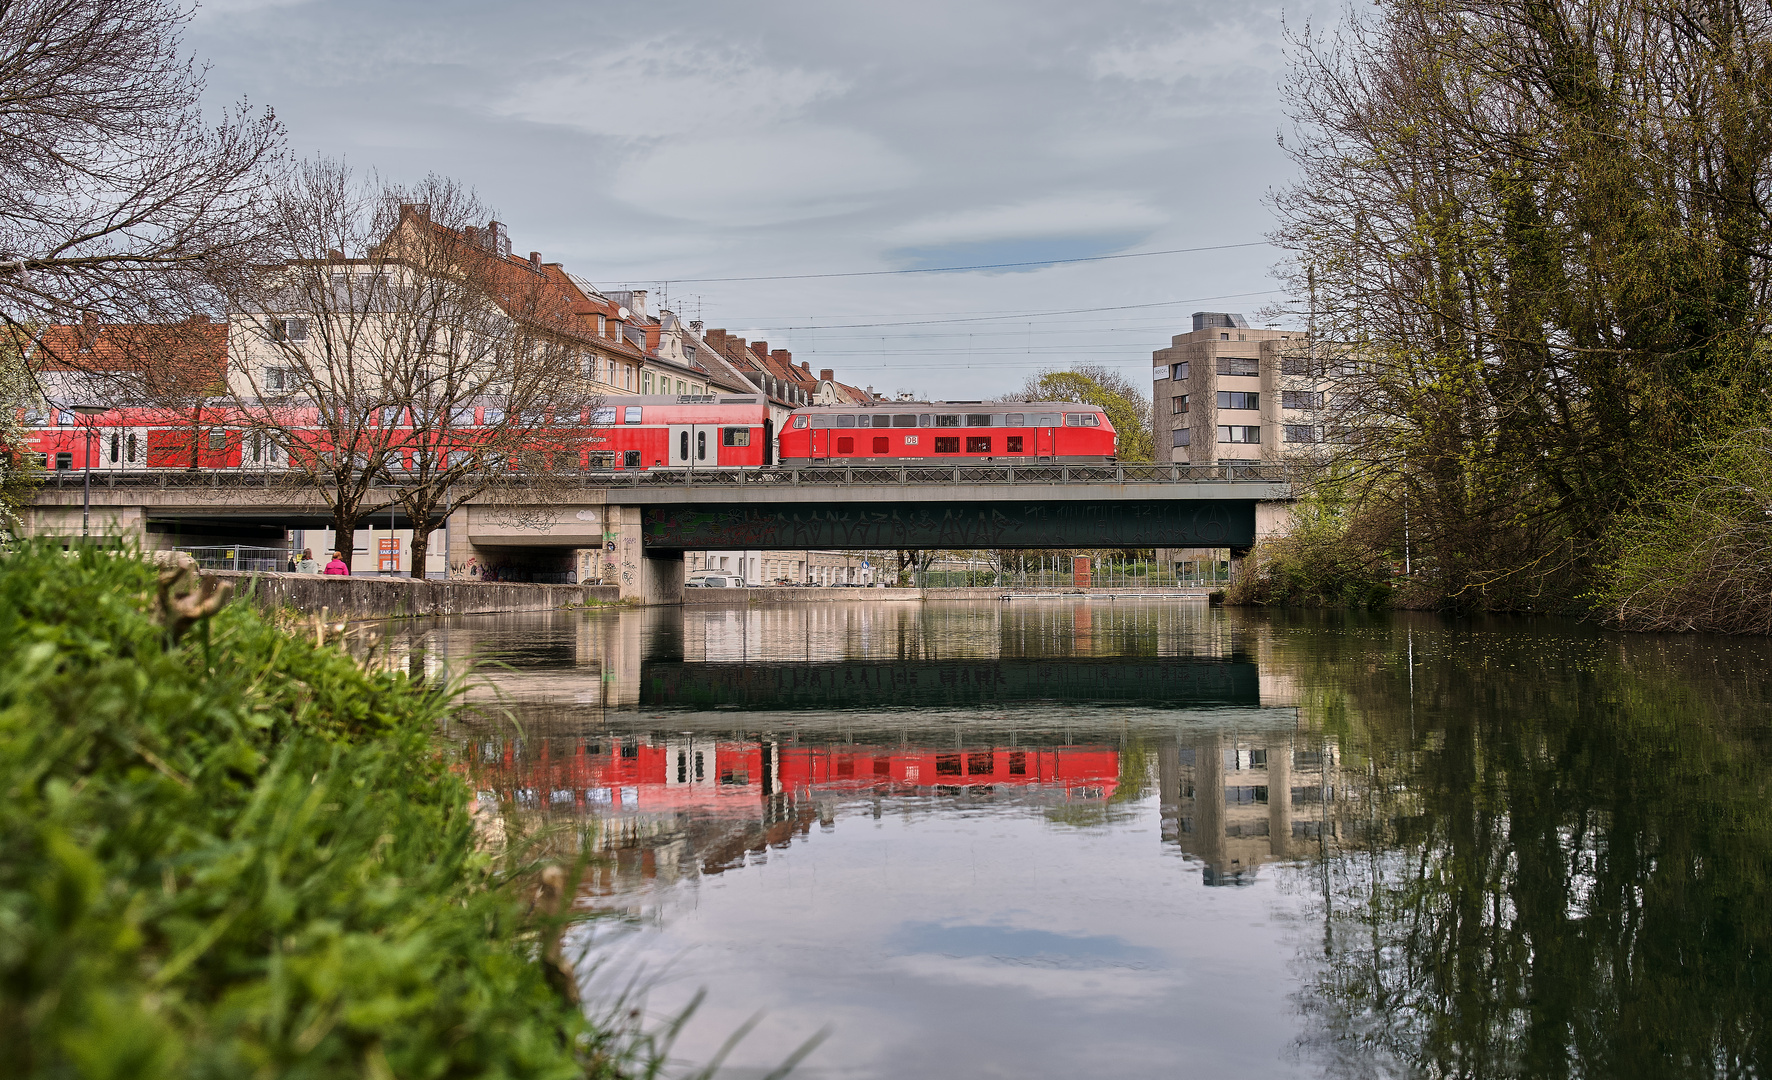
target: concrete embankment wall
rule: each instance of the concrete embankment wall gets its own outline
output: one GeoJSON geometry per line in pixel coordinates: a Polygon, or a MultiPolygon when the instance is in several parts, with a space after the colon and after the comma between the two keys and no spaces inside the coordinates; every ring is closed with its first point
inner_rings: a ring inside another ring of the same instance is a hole
{"type": "Polygon", "coordinates": [[[788,602],[842,601],[1000,600],[1007,595],[1019,598],[1151,598],[1206,599],[1209,589],[1154,590],[1120,589],[1091,589],[1085,593],[1072,589],[1018,589],[1002,587],[903,588],[788,587],[780,588],[762,587],[737,589],[692,588],[683,590],[683,604],[688,605],[737,605],[788,602]]]}
{"type": "Polygon", "coordinates": [[[612,603],[618,600],[619,587],[452,581],[436,581],[395,577],[357,577],[223,571],[202,571],[202,577],[234,581],[237,597],[251,594],[262,609],[289,607],[304,613],[326,611],[341,618],[388,618],[480,614],[548,610],[590,603],[612,603]]]}

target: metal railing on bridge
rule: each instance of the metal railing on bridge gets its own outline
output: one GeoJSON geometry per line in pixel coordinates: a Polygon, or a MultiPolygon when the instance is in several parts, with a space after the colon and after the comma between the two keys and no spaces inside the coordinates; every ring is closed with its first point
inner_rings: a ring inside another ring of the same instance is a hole
{"type": "Polygon", "coordinates": [[[267,572],[283,572],[289,569],[289,551],[283,548],[237,545],[186,546],[178,549],[194,558],[199,569],[212,570],[233,570],[267,572]]]}
{"type": "MultiPolygon", "coordinates": [[[[1088,589],[1096,590],[1154,591],[1222,588],[1229,584],[1230,569],[1227,562],[1209,561],[1163,564],[1151,562],[1100,562],[1092,568],[1086,580],[1088,589]]],[[[988,587],[1010,590],[1072,590],[1079,586],[1074,568],[1047,565],[1042,567],[1011,567],[1000,569],[988,567],[939,569],[908,572],[909,585],[922,588],[988,587]]],[[[893,584],[888,572],[886,584],[893,584]]]]}
{"type": "MultiPolygon", "coordinates": [[[[673,469],[568,471],[548,474],[548,482],[555,486],[563,480],[585,488],[740,487],[967,485],[1180,484],[1285,483],[1304,478],[1300,465],[1273,463],[1250,465],[1187,465],[1183,464],[876,466],[868,465],[716,470],[673,469]]],[[[303,472],[272,470],[94,470],[90,476],[96,487],[165,489],[309,487],[303,472]]],[[[43,485],[56,489],[82,486],[85,473],[80,470],[57,470],[46,474],[43,485]]],[[[535,479],[521,472],[496,477],[498,486],[521,486],[535,479]]],[[[394,487],[402,483],[398,471],[387,478],[394,487]]]]}

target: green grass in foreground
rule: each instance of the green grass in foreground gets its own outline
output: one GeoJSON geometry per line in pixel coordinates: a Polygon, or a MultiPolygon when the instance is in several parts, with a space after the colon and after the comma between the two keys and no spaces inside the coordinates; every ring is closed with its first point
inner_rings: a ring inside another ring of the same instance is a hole
{"type": "Polygon", "coordinates": [[[26,546],[0,557],[0,1059],[11,1077],[566,1077],[623,1075],[621,1040],[584,1018],[544,978],[542,933],[529,899],[476,844],[468,792],[431,744],[432,723],[452,706],[448,691],[410,684],[403,675],[367,672],[340,651],[286,635],[237,602],[174,640],[158,618],[155,569],[127,557],[26,546]]]}

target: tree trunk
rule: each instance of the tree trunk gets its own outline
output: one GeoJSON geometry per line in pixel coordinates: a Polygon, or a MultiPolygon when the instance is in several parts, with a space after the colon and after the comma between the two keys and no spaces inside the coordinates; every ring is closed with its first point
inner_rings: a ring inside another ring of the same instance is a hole
{"type": "Polygon", "coordinates": [[[411,544],[411,564],[410,577],[421,579],[426,578],[426,563],[428,556],[429,535],[435,530],[427,525],[421,528],[419,521],[429,522],[428,518],[414,518],[412,543],[411,544]]]}
{"type": "Polygon", "coordinates": [[[348,567],[353,567],[355,546],[355,534],[359,527],[358,516],[352,515],[348,517],[335,513],[332,524],[334,536],[333,548],[348,567]]]}

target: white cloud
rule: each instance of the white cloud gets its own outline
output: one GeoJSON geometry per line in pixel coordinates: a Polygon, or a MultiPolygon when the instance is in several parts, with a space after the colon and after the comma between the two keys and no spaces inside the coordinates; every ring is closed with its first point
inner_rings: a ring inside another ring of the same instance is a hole
{"type": "Polygon", "coordinates": [[[603,53],[579,53],[555,62],[556,71],[518,85],[493,107],[498,114],[533,122],[563,125],[595,134],[635,139],[729,133],[735,128],[754,130],[792,119],[816,101],[843,94],[850,84],[836,74],[799,67],[778,68],[759,64],[730,50],[673,46],[655,38],[603,53]]]}
{"type": "Polygon", "coordinates": [[[1263,91],[1270,76],[1281,68],[1284,58],[1280,41],[1275,37],[1276,24],[1235,24],[1209,28],[1181,36],[1104,47],[1090,54],[1088,69],[1097,78],[1161,83],[1172,86],[1189,82],[1202,82],[1240,75],[1263,78],[1263,91]]]}
{"type": "Polygon", "coordinates": [[[846,129],[816,125],[796,125],[756,134],[673,140],[659,144],[629,160],[618,170],[610,193],[628,204],[660,215],[729,226],[750,226],[844,213],[869,204],[879,195],[907,181],[914,172],[910,164],[873,137],[846,129]]]}
{"type": "Polygon", "coordinates": [[[1141,231],[1157,227],[1168,221],[1163,212],[1138,199],[1120,194],[1061,195],[972,209],[928,217],[902,224],[887,235],[890,241],[901,246],[922,246],[1034,237],[1111,234],[1141,231]]]}

